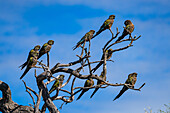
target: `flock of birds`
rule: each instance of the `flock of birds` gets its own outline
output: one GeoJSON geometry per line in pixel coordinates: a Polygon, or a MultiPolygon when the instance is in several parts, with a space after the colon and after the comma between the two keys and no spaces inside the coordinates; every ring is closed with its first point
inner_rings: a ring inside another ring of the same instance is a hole
{"type": "MultiPolygon", "coordinates": [[[[54,42],[53,40],[50,40],[41,47],[40,46],[40,45],[35,46],[34,49],[30,50],[28,57],[26,62],[20,66],[18,67],[21,67],[21,71],[26,65],[26,68],[24,72],[20,78],[21,79],[24,77],[31,68],[36,66],[37,60],[43,55],[49,52],[54,42]]],[[[105,30],[108,29],[110,30],[113,24],[115,17],[115,15],[110,15],[108,19],[107,19],[96,33],[94,36],[95,30],[91,30],[85,34],[77,44],[73,47],[73,51],[74,50],[82,45],[85,41],[89,41],[98,35],[105,30]]],[[[137,73],[132,73],[128,75],[128,78],[125,83],[126,84],[130,85],[129,86],[125,85],[124,86],[120,92],[115,98],[114,100],[115,100],[121,96],[127,89],[132,88],[133,88],[137,79],[137,73]]],[[[125,27],[121,36],[120,35],[116,41],[117,42],[121,40],[126,36],[134,31],[134,27],[133,23],[129,20],[124,21],[125,27]]],[[[53,91],[58,89],[58,87],[61,87],[64,80],[65,75],[59,75],[59,77],[58,77],[49,91],[49,93],[50,95],[53,91]]],[[[84,87],[91,87],[95,84],[94,83],[93,79],[89,77],[86,81],[84,85],[84,87]]],[[[111,58],[112,57],[113,49],[108,49],[110,50],[106,50],[106,58],[107,60],[111,58]]],[[[92,69],[93,74],[104,62],[105,61],[101,61],[96,67],[92,69]]],[[[82,91],[80,95],[78,96],[77,100],[80,99],[83,94],[89,90],[90,89],[82,89],[82,91]]],[[[102,71],[101,74],[99,77],[101,77],[105,82],[106,80],[106,75],[105,77],[102,71]]],[[[92,98],[94,94],[98,91],[99,87],[96,87],[90,98],[92,98]]],[[[97,81],[97,85],[101,85],[105,83],[99,80],[97,81]]],[[[102,56],[101,60],[105,59],[104,58],[104,56],[102,56]]]]}

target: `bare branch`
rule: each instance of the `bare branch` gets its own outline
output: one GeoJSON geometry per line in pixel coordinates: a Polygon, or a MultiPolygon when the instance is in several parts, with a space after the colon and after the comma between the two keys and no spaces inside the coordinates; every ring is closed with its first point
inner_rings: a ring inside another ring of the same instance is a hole
{"type": "MultiPolygon", "coordinates": [[[[2,92],[2,96],[4,97],[0,98],[0,112],[5,113],[26,113],[24,112],[33,113],[34,111],[34,110],[32,106],[27,106],[19,105],[13,101],[12,100],[11,95],[11,91],[9,85],[4,82],[0,81],[0,89],[2,92]]],[[[37,113],[39,113],[38,111],[37,113]]]]}
{"type": "Polygon", "coordinates": [[[69,78],[67,80],[61,87],[61,88],[68,84],[72,76],[72,74],[70,74],[69,78]]]}
{"type": "Polygon", "coordinates": [[[119,43],[127,41],[133,41],[131,40],[135,41],[138,40],[141,36],[141,34],[138,38],[126,39],[119,41],[113,43],[109,45],[106,49],[107,50],[112,46],[118,43],[119,43]]]}
{"type": "Polygon", "coordinates": [[[37,75],[36,70],[35,68],[34,75],[36,79],[37,77],[37,75]]]}
{"type": "Polygon", "coordinates": [[[2,92],[2,97],[3,95],[2,100],[4,102],[11,102],[12,100],[11,95],[11,91],[8,85],[9,84],[7,84],[4,82],[0,81],[0,89],[2,92]]]}
{"type": "Polygon", "coordinates": [[[39,106],[41,99],[42,93],[42,89],[41,91],[40,89],[39,94],[37,98],[37,100],[34,110],[34,112],[37,113],[39,112],[39,106]]]}
{"type": "Polygon", "coordinates": [[[110,42],[117,37],[120,32],[119,33],[118,28],[116,28],[117,32],[115,36],[115,38],[112,31],[110,30],[112,29],[109,29],[112,34],[112,38],[106,43],[103,49],[104,50],[108,50],[106,49],[105,49],[110,42]]]}
{"type": "MultiPolygon", "coordinates": [[[[87,60],[89,69],[90,75],[92,75],[90,62],[89,59],[90,58],[86,58],[86,60],[87,60]]],[[[85,48],[85,52],[88,57],[87,49],[88,48],[85,48]]]]}
{"type": "Polygon", "coordinates": [[[80,57],[82,58],[83,54],[86,41],[85,39],[82,50],[80,57]]]}
{"type": "Polygon", "coordinates": [[[28,92],[33,101],[33,103],[35,107],[35,100],[34,97],[32,96],[31,92],[33,92],[37,97],[38,98],[38,94],[33,90],[30,87],[27,86],[26,83],[24,82],[24,80],[22,80],[25,86],[26,89],[26,92],[28,92]],[[27,90],[30,90],[30,91],[27,90]],[[30,92],[30,91],[32,91],[30,92]]]}
{"type": "Polygon", "coordinates": [[[89,39],[89,46],[88,55],[86,56],[90,55],[90,51],[91,45],[91,39],[89,39]]]}
{"type": "Polygon", "coordinates": [[[49,52],[47,52],[47,65],[49,68],[49,52]]]}
{"type": "Polygon", "coordinates": [[[85,55],[84,57],[76,61],[68,63],[69,64],[62,64],[58,63],[50,70],[53,71],[55,69],[59,67],[67,67],[72,66],[76,64],[81,63],[82,60],[88,57],[89,57],[91,56],[87,56],[85,55]]]}
{"type": "Polygon", "coordinates": [[[48,93],[48,90],[45,85],[43,81],[46,77],[47,75],[46,74],[48,73],[44,72],[43,73],[37,76],[36,81],[37,79],[37,84],[40,91],[42,90],[42,96],[45,103],[49,111],[53,113],[61,113],[59,111],[52,101],[48,93]]]}
{"type": "Polygon", "coordinates": [[[95,85],[91,87],[75,87],[74,90],[79,89],[76,93],[74,93],[74,95],[83,89],[93,89],[93,88],[105,88],[109,86],[123,86],[123,85],[127,86],[129,89],[136,90],[136,91],[141,91],[140,89],[145,85],[145,83],[142,84],[140,88],[137,89],[132,87],[132,85],[129,85],[129,84],[123,84],[123,83],[120,83],[120,84],[111,84],[112,83],[102,84],[102,85],[95,85]],[[104,87],[103,85],[105,85],[104,87]],[[103,86],[103,87],[102,87],[103,86]]]}

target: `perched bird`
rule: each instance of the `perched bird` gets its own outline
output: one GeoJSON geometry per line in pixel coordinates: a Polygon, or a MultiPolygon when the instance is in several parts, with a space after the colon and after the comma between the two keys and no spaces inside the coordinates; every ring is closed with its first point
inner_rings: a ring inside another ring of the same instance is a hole
{"type": "MultiPolygon", "coordinates": [[[[126,80],[125,84],[131,85],[133,86],[129,86],[129,87],[134,88],[135,82],[136,84],[137,77],[137,73],[132,73],[128,75],[128,79],[126,80]]],[[[119,93],[115,98],[113,101],[117,99],[127,90],[128,90],[128,87],[126,86],[124,85],[122,89],[119,93]]]]}
{"type": "Polygon", "coordinates": [[[86,33],[76,45],[76,46],[73,47],[73,51],[74,50],[77,48],[86,41],[92,40],[90,39],[94,36],[92,35],[96,32],[94,30],[90,30],[90,31],[86,33]]]}
{"type": "Polygon", "coordinates": [[[33,57],[38,58],[39,54],[40,45],[38,45],[34,47],[35,48],[30,50],[30,51],[26,62],[20,66],[18,67],[21,67],[21,70],[27,65],[30,58],[31,57],[33,57]]]}
{"type": "Polygon", "coordinates": [[[50,94],[56,89],[59,87],[61,87],[63,83],[64,79],[65,76],[63,75],[59,75],[59,76],[56,80],[53,85],[49,91],[49,95],[50,94]]]}
{"type": "Polygon", "coordinates": [[[126,30],[125,28],[122,34],[116,41],[116,42],[122,40],[126,35],[131,34],[134,30],[134,25],[130,20],[126,20],[124,23],[126,27],[125,26],[126,30]],[[128,30],[128,31],[127,32],[127,30],[128,30]]]}
{"type": "MultiPolygon", "coordinates": [[[[99,77],[103,79],[105,82],[106,80],[106,75],[105,77],[102,70],[100,77],[99,75],[99,77]]],[[[89,97],[92,98],[94,94],[98,91],[99,87],[95,88],[95,89],[91,96],[89,97]]],[[[97,85],[103,85],[105,83],[99,80],[97,81],[97,85]]]]}
{"type": "Polygon", "coordinates": [[[53,40],[49,40],[48,42],[43,45],[39,52],[38,60],[43,54],[44,56],[44,54],[49,52],[51,48],[54,43],[54,41],[53,40]]]}
{"type": "MultiPolygon", "coordinates": [[[[94,84],[94,82],[92,78],[88,78],[90,79],[86,80],[85,85],[84,83],[84,87],[92,87],[94,84]]],[[[81,93],[77,99],[78,101],[80,99],[83,94],[89,90],[90,89],[83,89],[81,93]]]]}
{"type": "Polygon", "coordinates": [[[24,72],[20,78],[21,79],[25,76],[28,71],[33,67],[35,67],[35,66],[37,62],[37,58],[33,57],[30,57],[28,61],[27,66],[24,72]]]}
{"type": "MultiPolygon", "coordinates": [[[[107,56],[106,60],[110,59],[112,57],[113,49],[108,49],[110,50],[106,50],[106,58],[107,56]]],[[[100,61],[102,62],[98,63],[98,65],[94,68],[90,71],[93,71],[93,74],[104,62],[105,61],[100,61]]],[[[104,55],[103,53],[101,60],[104,60],[104,55]]]]}
{"type": "Polygon", "coordinates": [[[115,17],[115,15],[110,15],[109,17],[103,24],[98,31],[99,32],[95,32],[97,33],[92,37],[92,39],[96,36],[98,35],[103,31],[107,29],[110,29],[112,27],[115,17]]]}

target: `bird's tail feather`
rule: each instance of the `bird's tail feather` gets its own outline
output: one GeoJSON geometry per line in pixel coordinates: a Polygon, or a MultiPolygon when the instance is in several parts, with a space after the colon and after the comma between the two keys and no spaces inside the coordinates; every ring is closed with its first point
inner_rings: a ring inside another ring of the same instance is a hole
{"type": "Polygon", "coordinates": [[[21,66],[21,71],[27,64],[27,62],[25,62],[25,63],[19,66],[19,69],[21,66]]]}
{"type": "Polygon", "coordinates": [[[91,96],[89,97],[92,98],[94,94],[98,91],[99,88],[95,88],[95,89],[91,96]]]}
{"type": "Polygon", "coordinates": [[[83,94],[87,91],[89,90],[83,90],[79,96],[76,100],[79,100],[83,94]]]}
{"type": "Polygon", "coordinates": [[[119,37],[118,38],[116,41],[117,42],[123,39],[127,34],[124,33],[119,37]]]}
{"type": "Polygon", "coordinates": [[[56,88],[52,88],[51,90],[50,88],[49,94],[51,94],[55,89],[56,88]]]}
{"type": "Polygon", "coordinates": [[[77,46],[73,46],[72,49],[74,50],[79,46],[75,45],[77,46]]]}
{"type": "Polygon", "coordinates": [[[20,78],[21,79],[25,76],[30,69],[31,68],[26,68],[26,69],[20,78]]]}
{"type": "Polygon", "coordinates": [[[96,67],[92,69],[93,73],[103,64],[103,61],[99,63],[96,67]]]}
{"type": "Polygon", "coordinates": [[[113,101],[117,99],[127,90],[128,90],[128,89],[125,85],[116,97],[115,97],[113,101]]]}
{"type": "Polygon", "coordinates": [[[96,33],[91,39],[92,39],[98,35],[103,31],[106,29],[101,29],[97,32],[96,33]]]}

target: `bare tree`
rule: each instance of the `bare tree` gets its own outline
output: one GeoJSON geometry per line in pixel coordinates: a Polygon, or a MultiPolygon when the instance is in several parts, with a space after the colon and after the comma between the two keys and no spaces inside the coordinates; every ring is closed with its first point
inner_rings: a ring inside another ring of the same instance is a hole
{"type": "Polygon", "coordinates": [[[62,107],[64,103],[70,103],[74,101],[75,95],[79,92],[84,89],[105,88],[109,86],[114,86],[112,87],[121,86],[126,86],[130,89],[138,91],[142,90],[141,89],[145,84],[145,83],[139,88],[135,88],[128,84],[123,83],[117,84],[119,83],[112,84],[114,83],[110,83],[92,72],[93,70],[91,66],[91,64],[103,62],[103,67],[102,71],[104,76],[108,75],[107,74],[107,61],[113,61],[107,58],[107,50],[108,50],[113,46],[119,43],[121,43],[129,41],[129,44],[123,47],[116,49],[112,49],[111,53],[112,53],[124,50],[129,48],[133,46],[132,44],[142,36],[135,37],[137,36],[132,37],[130,32],[129,34],[129,38],[128,39],[124,39],[113,43],[113,39],[117,38],[119,34],[118,28],[116,28],[117,32],[114,36],[113,31],[110,29],[112,35],[110,40],[106,42],[106,43],[102,49],[103,51],[103,57],[104,58],[99,61],[90,61],[90,53],[91,53],[90,49],[91,43],[89,39],[89,44],[88,48],[85,48],[85,42],[82,44],[84,44],[81,48],[81,55],[75,55],[78,56],[78,60],[69,62],[70,63],[65,64],[61,63],[57,63],[50,70],[49,65],[49,53],[47,53],[47,65],[42,62],[44,61],[38,61],[38,65],[43,69],[43,72],[37,76],[35,68],[35,75],[37,86],[39,90],[37,91],[33,90],[32,88],[28,87],[25,81],[23,81],[24,84],[26,89],[26,93],[27,91],[31,97],[33,101],[33,106],[25,106],[19,105],[16,103],[12,101],[11,95],[11,91],[8,85],[0,80],[0,91],[1,89],[3,96],[1,100],[0,98],[0,111],[7,113],[13,112],[14,113],[23,112],[23,113],[27,112],[30,113],[34,112],[35,113],[39,113],[39,112],[43,113],[46,111],[46,107],[51,113],[60,113],[58,106],[57,108],[53,102],[53,101],[58,100],[64,101],[60,108],[62,107]],[[58,79],[57,73],[58,73],[62,72],[69,76],[67,76],[67,80],[62,85],[57,88],[56,87],[56,91],[55,95],[49,95],[48,84],[58,79]],[[75,87],[74,84],[75,83],[77,79],[89,79],[89,78],[103,82],[103,84],[99,85],[94,85],[90,87],[75,87]],[[84,71],[83,68],[88,68],[87,76],[80,73],[84,71]],[[39,107],[41,101],[41,97],[43,98],[44,104],[41,109],[39,107]],[[70,81],[71,83],[70,89],[65,89],[65,87],[70,81]],[[65,92],[65,95],[59,96],[59,92],[65,92]],[[78,69],[71,67],[74,65],[79,65],[78,69]],[[45,83],[44,80],[49,80],[45,83]]]}

